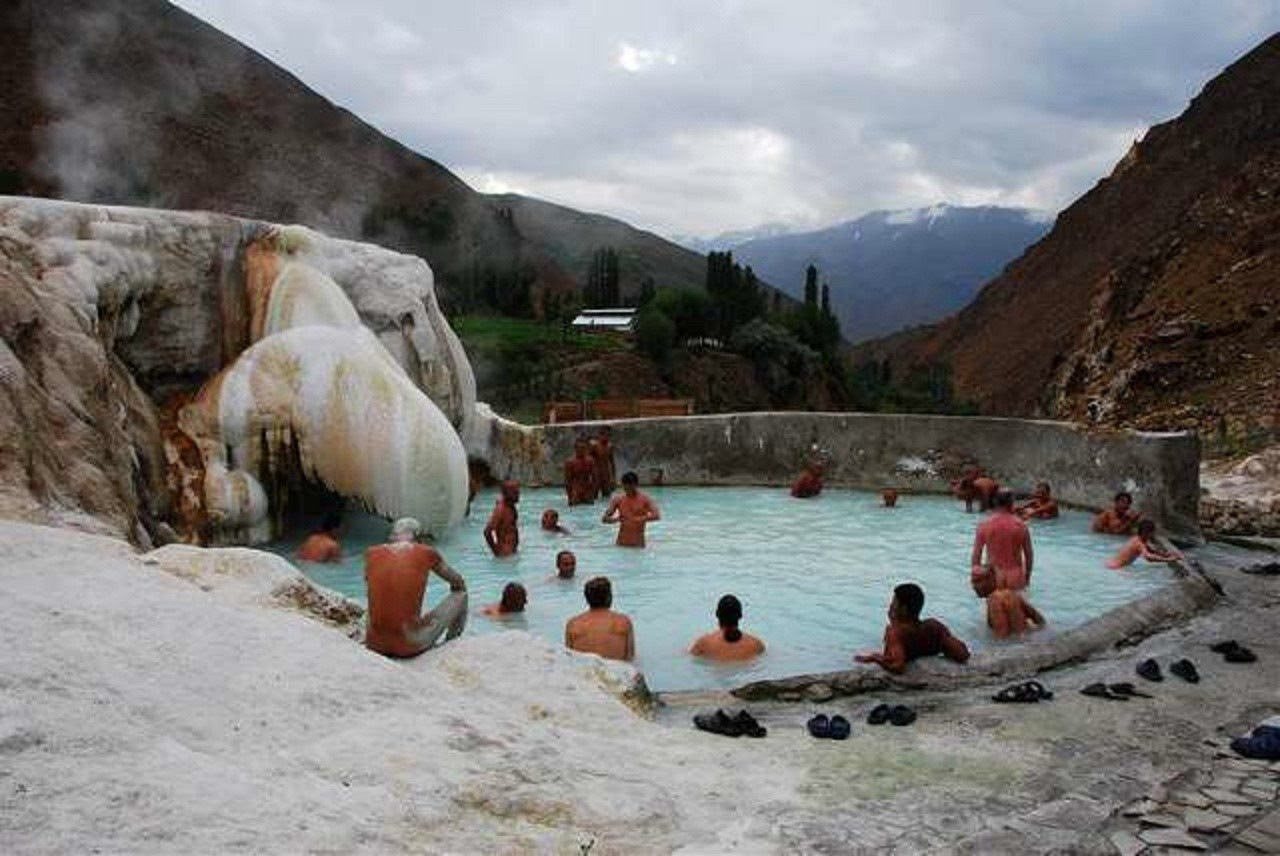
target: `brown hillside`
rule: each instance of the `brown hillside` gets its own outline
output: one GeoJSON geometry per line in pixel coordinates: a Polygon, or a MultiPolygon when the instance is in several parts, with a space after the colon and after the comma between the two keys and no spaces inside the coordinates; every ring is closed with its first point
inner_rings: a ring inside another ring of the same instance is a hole
{"type": "Polygon", "coordinates": [[[950,363],[959,396],[975,401],[982,411],[995,414],[1051,416],[1149,428],[1197,427],[1222,440],[1257,440],[1280,429],[1280,144],[1280,35],[1271,37],[1210,82],[1178,119],[1151,128],[1106,178],[1059,215],[1054,230],[992,281],[967,308],[939,325],[867,346],[862,352],[887,356],[896,368],[927,362],[950,363]]]}
{"type": "MultiPolygon", "coordinates": [[[[511,208],[534,209],[532,200],[496,201],[477,193],[441,165],[410,150],[307,88],[302,82],[243,45],[164,0],[16,0],[0,8],[0,193],[48,196],[79,201],[212,210],[271,221],[303,223],[338,236],[370,240],[423,256],[432,264],[445,302],[455,304],[521,281],[558,289],[582,284],[586,274],[560,261],[560,247],[581,245],[577,219],[532,223],[533,214],[513,217],[511,208]],[[521,232],[522,218],[538,235],[521,232]]],[[[602,226],[625,260],[623,289],[632,270],[654,275],[660,285],[701,288],[706,266],[699,255],[610,219],[602,226]]]]}

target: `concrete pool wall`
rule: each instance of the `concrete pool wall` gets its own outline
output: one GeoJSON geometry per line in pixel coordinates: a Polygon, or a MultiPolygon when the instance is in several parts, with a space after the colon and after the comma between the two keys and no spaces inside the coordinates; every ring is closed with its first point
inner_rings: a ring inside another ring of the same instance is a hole
{"type": "Polygon", "coordinates": [[[1119,489],[1133,493],[1136,506],[1178,538],[1199,540],[1198,512],[1200,446],[1195,434],[1122,431],[1093,431],[1072,423],[1002,418],[866,413],[763,412],[527,426],[494,417],[465,439],[470,453],[487,461],[495,476],[516,478],[527,484],[560,485],[563,462],[572,456],[575,437],[610,424],[619,471],[635,469],[643,484],[690,485],[784,485],[793,479],[815,447],[829,453],[828,485],[877,490],[889,486],[908,491],[944,492],[966,462],[977,462],[999,481],[1025,493],[1039,480],[1049,481],[1058,500],[1085,508],[1104,508],[1119,489]]]}

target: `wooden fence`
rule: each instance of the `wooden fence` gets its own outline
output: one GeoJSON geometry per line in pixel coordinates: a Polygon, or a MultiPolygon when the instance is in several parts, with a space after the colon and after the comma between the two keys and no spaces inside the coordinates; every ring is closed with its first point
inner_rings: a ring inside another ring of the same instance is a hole
{"type": "Polygon", "coordinates": [[[608,420],[643,417],[665,417],[693,415],[693,399],[635,399],[600,399],[576,402],[548,402],[544,407],[543,423],[550,424],[594,420],[608,420]]]}

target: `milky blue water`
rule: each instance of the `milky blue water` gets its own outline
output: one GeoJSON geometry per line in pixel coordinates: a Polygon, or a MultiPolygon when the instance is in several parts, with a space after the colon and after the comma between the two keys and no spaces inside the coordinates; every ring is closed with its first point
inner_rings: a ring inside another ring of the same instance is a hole
{"type": "MultiPolygon", "coordinates": [[[[892,586],[905,580],[920,583],[926,592],[925,615],[940,618],[973,649],[1018,643],[991,639],[982,606],[970,589],[968,559],[979,514],[965,514],[962,505],[942,496],[903,496],[896,510],[881,509],[877,494],[829,489],[815,500],[793,500],[783,488],[665,488],[649,489],[664,517],[648,527],[648,547],[642,550],[614,547],[616,527],[599,522],[605,504],[566,509],[563,490],[526,489],[521,502],[521,550],[516,558],[494,559],[484,544],[481,531],[496,498],[495,491],[481,492],[467,521],[436,546],[467,579],[473,613],[466,633],[487,633],[515,626],[560,643],[566,619],[585,609],[580,586],[593,575],[605,574],[614,582],[614,608],[633,616],[637,634],[637,664],[655,690],[678,690],[736,686],[752,680],[847,668],[854,653],[880,645],[892,586]],[[744,602],[743,630],[764,638],[769,650],[756,663],[735,666],[709,665],[685,654],[694,637],[715,627],[714,608],[720,595],[732,592],[744,602]],[[479,615],[481,606],[496,601],[504,584],[514,580],[526,585],[530,599],[525,615],[499,621],[479,615]],[[575,582],[553,581],[555,553],[571,548],[579,558],[575,582]],[[545,534],[538,528],[542,509],[557,508],[570,535],[545,534]]],[[[1067,510],[1059,520],[1032,522],[1036,561],[1028,599],[1047,616],[1050,633],[1073,627],[1161,586],[1172,578],[1167,566],[1141,563],[1119,572],[1103,567],[1124,539],[1089,533],[1089,514],[1067,510]]],[[[364,602],[361,550],[385,538],[387,522],[371,516],[349,515],[341,534],[348,559],[338,566],[295,562],[313,580],[364,602]]],[[[448,591],[437,578],[427,588],[431,606],[448,591]]],[[[272,546],[290,558],[300,537],[272,546]]]]}

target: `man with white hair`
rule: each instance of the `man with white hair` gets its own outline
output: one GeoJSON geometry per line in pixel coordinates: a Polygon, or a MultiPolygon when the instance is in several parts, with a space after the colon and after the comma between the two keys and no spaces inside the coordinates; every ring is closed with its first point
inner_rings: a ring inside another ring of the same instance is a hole
{"type": "Polygon", "coordinates": [[[444,643],[459,636],[464,631],[468,609],[468,600],[465,581],[433,547],[417,542],[421,527],[414,518],[401,518],[392,525],[389,543],[368,548],[365,555],[365,571],[368,605],[367,648],[392,657],[413,657],[437,645],[444,634],[444,643]],[[449,583],[452,592],[431,611],[421,614],[428,577],[432,571],[449,583]]]}

